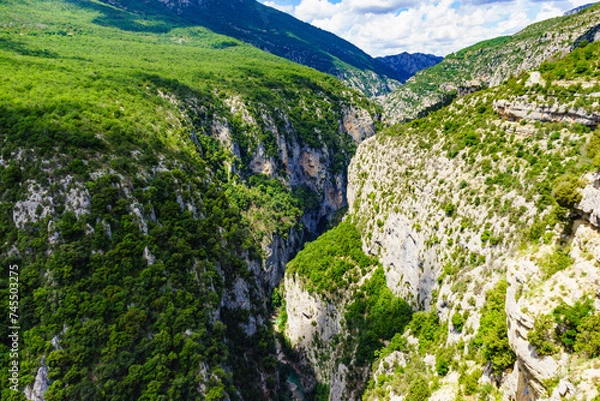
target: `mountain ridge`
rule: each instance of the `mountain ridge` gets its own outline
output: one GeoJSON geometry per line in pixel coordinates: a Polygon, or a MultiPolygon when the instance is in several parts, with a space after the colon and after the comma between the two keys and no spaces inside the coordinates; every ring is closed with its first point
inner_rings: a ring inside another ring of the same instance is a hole
{"type": "Polygon", "coordinates": [[[516,34],[487,40],[448,55],[439,64],[418,73],[403,85],[381,99],[384,109],[384,119],[391,124],[407,121],[424,116],[431,111],[449,104],[454,98],[487,87],[497,85],[521,71],[537,68],[544,61],[568,53],[584,41],[591,42],[600,38],[600,16],[600,5],[596,4],[569,16],[555,18],[532,24],[516,34]]]}
{"type": "Polygon", "coordinates": [[[563,16],[567,16],[575,14],[592,6],[596,3],[595,2],[591,3],[585,4],[577,7],[564,13],[563,16]]]}

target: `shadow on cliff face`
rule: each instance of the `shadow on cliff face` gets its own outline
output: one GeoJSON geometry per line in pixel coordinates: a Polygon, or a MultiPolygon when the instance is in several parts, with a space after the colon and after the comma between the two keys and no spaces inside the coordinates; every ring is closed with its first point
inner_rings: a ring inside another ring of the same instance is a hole
{"type": "Polygon", "coordinates": [[[325,232],[329,227],[329,221],[327,218],[327,216],[322,216],[319,220],[317,224],[317,230],[316,235],[317,237],[325,232]]]}
{"type": "Polygon", "coordinates": [[[584,43],[590,43],[595,41],[600,40],[600,23],[591,28],[573,42],[572,50],[579,47],[584,43]]]}

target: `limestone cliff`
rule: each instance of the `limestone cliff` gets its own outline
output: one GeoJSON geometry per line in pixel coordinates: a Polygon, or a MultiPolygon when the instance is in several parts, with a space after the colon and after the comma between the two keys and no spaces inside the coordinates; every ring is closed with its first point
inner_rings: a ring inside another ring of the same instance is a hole
{"type": "Polygon", "coordinates": [[[596,383],[600,373],[596,368],[597,361],[579,358],[564,351],[555,350],[552,355],[541,354],[531,343],[530,337],[535,328],[534,321],[541,316],[548,315],[561,303],[572,305],[586,297],[594,298],[594,310],[600,310],[600,301],[597,297],[597,290],[600,286],[600,277],[598,273],[598,245],[600,241],[600,233],[597,226],[589,221],[589,212],[600,207],[594,198],[598,191],[590,183],[585,187],[583,199],[576,209],[582,213],[583,218],[577,218],[573,223],[572,233],[569,239],[571,246],[569,254],[573,261],[569,267],[550,276],[544,270],[543,263],[544,257],[553,251],[550,247],[542,247],[535,253],[516,257],[507,262],[507,276],[509,287],[506,306],[509,340],[517,356],[515,371],[517,375],[517,383],[516,394],[511,395],[519,400],[534,399],[544,399],[557,400],[563,397],[574,397],[578,399],[589,399],[597,395],[596,383]]]}
{"type": "MultiPolygon", "coordinates": [[[[593,60],[599,46],[595,44],[576,51],[542,71],[521,74],[502,85],[464,96],[441,110],[363,141],[349,167],[348,217],[360,231],[362,250],[382,263],[386,286],[393,293],[408,300],[416,312],[406,331],[400,331],[375,355],[370,381],[361,397],[367,400],[451,400],[469,396],[523,401],[567,398],[590,399],[598,395],[598,379],[596,341],[592,335],[600,306],[597,296],[600,234],[598,227],[598,167],[597,94],[599,87],[594,74],[600,68],[594,60],[586,72],[576,74],[577,60],[593,60]],[[583,323],[571,322],[575,313],[583,323]]],[[[345,333],[343,325],[336,324],[351,301],[331,304],[325,292],[313,291],[310,295],[316,310],[327,311],[328,320],[311,320],[298,314],[309,296],[293,296],[286,308],[293,316],[288,334],[302,333],[312,339],[318,333],[345,333]]],[[[336,373],[344,370],[312,355],[308,359],[322,379],[339,386],[344,382],[334,380],[336,373]]],[[[295,336],[293,343],[310,354],[312,348],[333,355],[339,349],[329,343],[310,346],[295,336]]],[[[286,277],[286,286],[294,295],[311,283],[308,277],[286,277]]],[[[338,387],[348,400],[361,398],[338,387]]],[[[350,285],[343,295],[352,298],[354,291],[350,285]]]]}
{"type": "MultiPolygon", "coordinates": [[[[260,116],[262,124],[257,122],[240,99],[230,99],[231,114],[235,117],[240,116],[244,131],[262,131],[274,136],[277,150],[265,153],[265,145],[259,142],[255,149],[250,151],[245,157],[249,162],[248,166],[238,165],[237,170],[244,175],[243,170],[249,170],[246,174],[260,174],[279,180],[292,190],[296,188],[307,189],[313,198],[312,203],[301,216],[301,224],[294,226],[289,236],[284,237],[271,233],[266,233],[266,237],[261,240],[263,249],[266,255],[263,270],[269,274],[262,281],[268,283],[268,291],[272,290],[281,280],[287,263],[300,248],[303,242],[320,234],[338,211],[347,205],[346,189],[347,185],[345,159],[349,160],[354,147],[375,134],[374,116],[366,109],[351,105],[343,105],[336,117],[337,127],[333,129],[341,139],[341,144],[333,143],[334,148],[330,148],[331,143],[320,137],[323,142],[321,147],[316,148],[304,142],[285,114],[276,116],[286,122],[281,125],[275,124],[275,117],[263,111],[260,116]]],[[[235,158],[243,159],[241,148],[231,136],[232,127],[227,122],[211,129],[211,135],[222,141],[227,149],[231,150],[235,158]]],[[[313,112],[318,115],[325,112],[317,107],[313,112]]],[[[233,165],[231,173],[236,173],[236,169],[233,165]]]]}

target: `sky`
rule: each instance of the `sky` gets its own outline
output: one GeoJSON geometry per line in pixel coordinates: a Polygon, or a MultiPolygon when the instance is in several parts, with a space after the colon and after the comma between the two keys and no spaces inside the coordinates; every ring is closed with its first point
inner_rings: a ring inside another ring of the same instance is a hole
{"type": "Polygon", "coordinates": [[[416,52],[429,53],[444,56],[483,40],[516,33],[531,23],[558,16],[578,6],[589,3],[594,0],[566,0],[554,1],[532,0],[426,0],[422,1],[400,0],[259,0],[264,4],[288,13],[305,22],[334,33],[354,44],[372,56],[380,56],[396,54],[406,51],[412,53],[416,52]]]}

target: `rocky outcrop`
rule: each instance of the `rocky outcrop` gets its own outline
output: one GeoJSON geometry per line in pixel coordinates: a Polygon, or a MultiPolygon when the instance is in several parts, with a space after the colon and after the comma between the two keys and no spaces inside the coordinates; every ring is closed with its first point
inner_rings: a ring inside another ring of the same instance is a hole
{"type": "Polygon", "coordinates": [[[557,372],[559,365],[551,356],[539,357],[528,341],[528,333],[533,329],[534,319],[529,313],[523,313],[521,307],[518,303],[516,297],[517,289],[523,290],[523,286],[527,285],[532,275],[537,274],[538,268],[533,262],[523,261],[520,265],[507,269],[507,280],[509,284],[506,297],[506,308],[508,327],[508,336],[511,347],[517,356],[516,369],[518,373],[518,381],[515,398],[524,401],[537,399],[545,391],[542,383],[546,380],[551,379],[557,372]]]}
{"type": "MultiPolygon", "coordinates": [[[[545,399],[558,400],[565,396],[574,396],[578,399],[593,397],[597,391],[592,383],[600,378],[600,371],[594,368],[594,362],[562,351],[550,356],[540,356],[528,340],[528,335],[533,330],[535,318],[544,315],[549,315],[560,302],[570,305],[587,296],[595,297],[594,290],[600,286],[600,276],[595,265],[600,258],[600,231],[585,221],[579,220],[574,223],[570,255],[573,259],[572,265],[548,278],[543,277],[540,270],[539,262],[550,249],[542,248],[536,255],[510,261],[507,270],[507,280],[509,284],[506,299],[506,307],[509,342],[517,357],[516,367],[518,382],[516,400],[530,400],[545,399]],[[548,387],[555,380],[559,383],[556,387],[548,387]],[[588,254],[594,256],[590,261],[588,254]]],[[[596,310],[600,310],[600,301],[596,297],[595,304],[596,310]]]]}
{"type": "Polygon", "coordinates": [[[364,364],[357,364],[355,356],[357,344],[350,339],[357,334],[348,332],[346,317],[347,308],[355,299],[359,287],[371,276],[368,274],[360,279],[358,283],[351,284],[343,291],[341,296],[327,297],[315,291],[308,291],[301,276],[287,273],[284,279],[283,285],[287,320],[285,328],[285,335],[300,357],[296,367],[305,388],[312,391],[317,383],[329,389],[329,401],[340,401],[357,400],[361,398],[362,391],[371,367],[364,364]]]}
{"type": "Polygon", "coordinates": [[[598,174],[590,174],[584,178],[589,183],[582,191],[582,200],[576,207],[582,218],[574,222],[570,240],[571,248],[572,265],[548,278],[542,274],[539,261],[552,249],[546,246],[526,258],[519,258],[509,261],[507,268],[507,280],[509,284],[506,297],[506,308],[509,342],[517,357],[515,368],[518,383],[514,400],[531,401],[539,399],[558,400],[568,396],[583,399],[594,396],[596,391],[592,382],[600,377],[600,372],[594,368],[593,361],[581,359],[574,355],[561,351],[554,355],[540,357],[527,338],[534,328],[535,317],[547,315],[562,301],[571,306],[577,301],[587,296],[595,297],[595,308],[600,311],[600,300],[596,297],[595,290],[600,284],[600,276],[595,266],[600,260],[600,234],[596,212],[600,207],[600,192],[597,188],[598,174]],[[554,381],[558,381],[556,387],[552,388],[547,385],[554,381]]]}
{"type": "MultiPolygon", "coordinates": [[[[286,334],[292,344],[300,348],[308,349],[313,342],[317,337],[326,343],[330,342],[334,336],[338,334],[341,330],[341,315],[336,305],[310,293],[302,287],[302,281],[297,277],[287,277],[284,281],[284,285],[286,292],[286,308],[288,317],[288,321],[286,329],[286,334]]],[[[323,371],[317,370],[317,377],[323,381],[329,379],[323,376],[323,371]]],[[[314,364],[318,365],[320,361],[313,360],[314,364]]],[[[313,359],[313,355],[308,355],[309,359],[313,359]]]]}
{"type": "MultiPolygon", "coordinates": [[[[454,247],[461,252],[479,254],[483,260],[493,260],[504,250],[502,245],[491,246],[481,241],[483,226],[488,225],[488,231],[498,234],[508,232],[506,217],[488,217],[488,206],[472,204],[466,197],[462,196],[459,187],[461,181],[470,182],[470,188],[476,188],[483,184],[484,177],[474,176],[461,158],[450,159],[439,153],[442,143],[434,145],[430,151],[435,157],[430,156],[429,151],[403,139],[394,137],[380,138],[367,139],[360,147],[349,169],[349,186],[348,193],[349,207],[356,217],[363,234],[363,250],[367,253],[378,257],[384,267],[388,287],[396,294],[410,300],[416,306],[428,308],[442,268],[447,263],[456,263],[448,257],[454,247]],[[468,228],[464,225],[467,220],[474,223],[468,228]]],[[[532,211],[534,206],[515,194],[506,194],[507,201],[520,204],[527,210],[532,211]]]]}
{"type": "Polygon", "coordinates": [[[26,223],[34,223],[54,213],[54,205],[53,198],[46,189],[42,189],[40,186],[33,182],[27,182],[27,188],[28,197],[25,199],[17,202],[13,210],[13,221],[19,229],[23,229],[26,223]]]}
{"type": "MultiPolygon", "coordinates": [[[[343,365],[336,366],[335,347],[330,341],[342,331],[343,309],[334,303],[323,300],[317,295],[309,293],[304,287],[299,277],[285,277],[284,284],[286,300],[287,322],[285,333],[292,346],[301,353],[302,365],[308,365],[314,374],[314,378],[317,382],[330,384],[332,389],[330,401],[341,400],[346,391],[343,382],[348,369],[343,365]]],[[[314,381],[310,374],[300,376],[307,385],[314,387],[314,381]]]]}
{"type": "MultiPolygon", "coordinates": [[[[598,25],[593,26],[575,40],[574,45],[573,43],[572,49],[579,47],[583,42],[589,43],[600,40],[600,24],[596,24],[598,25]]],[[[589,4],[584,9],[594,5],[593,4],[589,4]]],[[[577,11],[582,11],[581,9],[577,11]]]]}
{"type": "Polygon", "coordinates": [[[404,298],[411,298],[417,300],[424,300],[428,299],[435,283],[436,273],[432,270],[434,253],[427,250],[423,236],[415,229],[413,225],[405,216],[391,213],[383,226],[383,231],[374,231],[372,246],[368,249],[368,253],[378,255],[385,268],[386,281],[389,287],[395,294],[404,298]]]}
{"type": "Polygon", "coordinates": [[[25,398],[30,401],[45,401],[45,394],[47,391],[49,386],[48,373],[48,368],[45,362],[45,357],[42,357],[41,365],[38,370],[33,385],[26,387],[24,391],[25,398]]]}
{"type": "MultiPolygon", "coordinates": [[[[344,171],[334,171],[334,156],[325,144],[318,148],[312,148],[303,142],[285,114],[280,115],[285,124],[279,127],[274,123],[274,117],[262,110],[262,122],[258,122],[249,111],[249,106],[238,97],[226,100],[232,115],[239,116],[248,129],[264,130],[274,136],[277,147],[277,155],[267,155],[263,144],[259,143],[250,158],[249,169],[252,174],[263,174],[280,180],[290,187],[307,187],[319,196],[318,210],[310,210],[303,218],[304,228],[313,236],[322,231],[323,221],[329,221],[338,210],[346,205],[346,179],[344,171]]],[[[350,105],[343,105],[339,117],[339,136],[348,135],[356,145],[375,134],[375,126],[373,117],[366,109],[350,105]]],[[[211,135],[217,139],[237,157],[241,157],[239,146],[233,141],[229,124],[225,121],[212,126],[211,135]]]]}
{"type": "Polygon", "coordinates": [[[400,86],[400,83],[393,78],[393,71],[386,69],[387,74],[378,74],[372,71],[363,71],[356,69],[349,69],[345,71],[334,72],[334,75],[347,85],[347,86],[364,94],[369,97],[384,96],[400,86]]]}
{"type": "Polygon", "coordinates": [[[600,124],[600,113],[588,112],[582,108],[571,108],[563,104],[555,104],[551,106],[538,104],[530,101],[528,97],[525,96],[513,101],[499,100],[493,102],[493,106],[496,111],[501,117],[510,121],[519,121],[523,120],[528,121],[554,122],[575,123],[595,127],[600,124]]]}
{"type": "Polygon", "coordinates": [[[588,178],[591,184],[586,185],[582,191],[582,198],[577,207],[577,209],[581,214],[583,218],[596,228],[600,229],[600,174],[595,174],[588,178]]]}
{"type": "Polygon", "coordinates": [[[366,109],[348,106],[342,106],[342,114],[343,118],[341,126],[341,131],[349,134],[357,145],[365,139],[376,134],[373,118],[366,109]]]}
{"type": "Polygon", "coordinates": [[[273,289],[279,285],[285,273],[285,268],[287,264],[301,247],[304,239],[302,235],[296,230],[292,230],[285,238],[277,234],[264,238],[262,246],[264,253],[264,257],[262,260],[262,265],[259,269],[254,264],[252,269],[259,279],[259,281],[265,290],[266,297],[273,289]]]}

